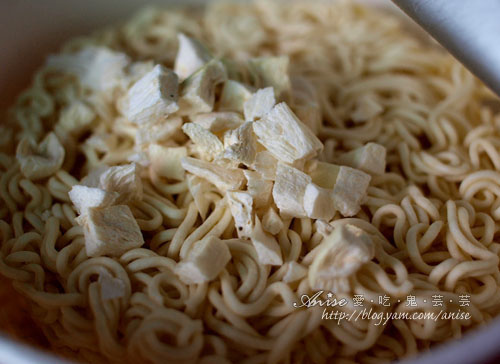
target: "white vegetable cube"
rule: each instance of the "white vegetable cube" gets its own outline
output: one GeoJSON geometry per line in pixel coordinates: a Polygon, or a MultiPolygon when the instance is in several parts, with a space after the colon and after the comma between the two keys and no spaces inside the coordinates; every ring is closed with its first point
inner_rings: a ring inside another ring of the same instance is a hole
{"type": "Polygon", "coordinates": [[[234,220],[237,232],[239,237],[250,237],[253,227],[253,198],[249,193],[241,191],[228,191],[226,194],[228,199],[228,203],[234,220]]]}
{"type": "Polygon", "coordinates": [[[177,103],[178,93],[178,79],[176,74],[161,65],[156,65],[151,71],[146,74],[131,87],[122,101],[122,111],[129,121],[139,125],[143,124],[154,123],[165,120],[169,114],[176,112],[179,108],[177,103]]]}
{"type": "Polygon", "coordinates": [[[371,178],[369,175],[359,170],[348,167],[342,166],[341,165],[333,191],[334,207],[345,217],[354,216],[360,209],[360,205],[366,194],[371,178]]]}
{"type": "Polygon", "coordinates": [[[256,153],[256,140],[253,131],[252,122],[246,122],[236,129],[228,131],[224,136],[224,144],[226,148],[224,152],[224,157],[231,160],[237,161],[249,166],[255,161],[256,153]]]}
{"type": "Polygon", "coordinates": [[[216,186],[220,191],[236,190],[243,186],[245,182],[245,178],[242,171],[240,169],[228,168],[212,163],[188,157],[184,157],[181,161],[182,166],[186,171],[205,179],[216,186]]]}
{"type": "Polygon", "coordinates": [[[275,90],[271,87],[261,89],[257,90],[244,104],[244,116],[246,121],[250,120],[251,121],[262,118],[266,114],[273,108],[276,102],[274,91],[275,90]]]}
{"type": "Polygon", "coordinates": [[[103,174],[110,168],[113,168],[106,165],[101,165],[91,170],[80,182],[80,184],[88,187],[99,188],[103,189],[105,188],[101,188],[100,179],[103,174]]]}
{"type": "Polygon", "coordinates": [[[198,284],[214,280],[220,273],[231,259],[231,254],[225,242],[214,236],[210,235],[194,244],[186,259],[176,265],[175,272],[185,284],[198,284]]]}
{"type": "Polygon", "coordinates": [[[184,179],[185,171],[181,164],[181,159],[187,156],[187,147],[167,147],[157,144],[150,144],[148,150],[149,159],[151,164],[150,167],[159,176],[180,181],[184,179]]]}
{"type": "MultiPolygon", "coordinates": [[[[226,131],[223,135],[223,143],[225,148],[229,147],[230,146],[239,142],[239,136],[235,129],[234,129],[226,131]]],[[[246,124],[248,123],[244,123],[243,125],[246,124]]]]}
{"type": "Polygon", "coordinates": [[[207,112],[212,112],[215,100],[215,89],[217,85],[225,81],[227,77],[224,66],[219,60],[212,60],[182,82],[179,100],[180,113],[184,115],[207,112]]]}
{"type": "Polygon", "coordinates": [[[255,153],[256,155],[255,160],[251,167],[260,173],[263,179],[268,180],[275,180],[276,172],[278,161],[271,153],[266,150],[255,153]]]}
{"type": "Polygon", "coordinates": [[[212,56],[204,45],[195,39],[189,37],[182,33],[179,33],[177,37],[178,39],[178,52],[175,60],[174,71],[179,77],[181,81],[185,79],[200,68],[212,58],[212,56]]]}
{"type": "Polygon", "coordinates": [[[321,150],[323,146],[319,139],[313,134],[311,130],[300,121],[285,103],[278,104],[260,120],[253,123],[254,131],[257,136],[260,143],[279,160],[291,164],[298,160],[307,159],[313,157],[321,150]]]}
{"type": "Polygon", "coordinates": [[[209,208],[212,201],[209,196],[209,193],[213,191],[216,188],[204,179],[194,175],[188,175],[187,180],[188,188],[191,195],[193,196],[194,202],[201,218],[204,220],[209,208]]]}
{"type": "Polygon", "coordinates": [[[288,56],[278,56],[276,57],[265,57],[253,58],[248,61],[250,71],[259,87],[263,87],[272,86],[277,97],[280,98],[291,89],[291,83],[288,72],[290,62],[288,56]]]}
{"type": "Polygon", "coordinates": [[[226,111],[227,112],[214,112],[197,114],[193,116],[190,116],[192,122],[197,124],[213,133],[220,133],[225,131],[229,129],[234,129],[242,125],[244,121],[239,113],[226,111]]]}
{"type": "Polygon", "coordinates": [[[104,190],[97,188],[89,187],[81,185],[74,185],[68,193],[70,199],[80,215],[86,215],[89,208],[99,208],[111,206],[116,200],[119,195],[115,192],[108,192],[104,190]]]}
{"type": "Polygon", "coordinates": [[[269,265],[282,265],[283,263],[282,255],[281,250],[279,244],[276,239],[272,236],[264,232],[259,218],[255,215],[255,223],[253,231],[252,229],[251,240],[253,245],[257,253],[258,259],[260,264],[269,265]]]}
{"type": "Polygon", "coordinates": [[[328,221],[334,217],[335,211],[334,203],[332,195],[332,191],[320,187],[313,183],[309,183],[306,187],[303,200],[304,200],[304,209],[308,217],[316,219],[322,219],[328,221]]]}
{"type": "Polygon", "coordinates": [[[371,143],[371,142],[359,148],[353,150],[340,156],[337,160],[338,164],[342,164],[359,169],[371,175],[381,175],[385,173],[386,159],[386,148],[376,143],[371,143]]]}
{"type": "Polygon", "coordinates": [[[124,75],[124,70],[130,61],[127,55],[123,53],[113,51],[106,47],[88,46],[73,54],[68,54],[52,55],[48,57],[46,65],[50,68],[76,76],[81,85],[98,92],[107,91],[121,85],[124,75]]]}
{"type": "Polygon", "coordinates": [[[286,262],[286,272],[282,280],[286,283],[290,283],[298,281],[307,276],[308,270],[308,269],[299,263],[295,262],[296,261],[286,262]]]}
{"type": "Polygon", "coordinates": [[[149,144],[168,140],[170,138],[181,131],[181,127],[183,123],[182,117],[171,116],[165,120],[161,120],[153,123],[141,124],[138,129],[135,135],[135,144],[141,148],[149,144]]]}
{"type": "Polygon", "coordinates": [[[219,109],[221,110],[234,111],[243,113],[244,107],[245,102],[251,98],[253,93],[251,87],[237,81],[231,80],[229,79],[225,81],[219,101],[219,109]]]}
{"type": "Polygon", "coordinates": [[[54,130],[61,131],[66,134],[69,134],[77,136],[89,128],[90,125],[95,118],[96,114],[91,108],[84,103],[80,101],[74,101],[62,110],[58,121],[54,130]]]}
{"type": "Polygon", "coordinates": [[[23,137],[18,143],[16,151],[16,158],[20,166],[21,173],[27,178],[33,180],[39,180],[50,176],[61,168],[65,155],[65,150],[56,135],[50,131],[38,146],[34,140],[28,137],[23,137]]]}
{"type": "Polygon", "coordinates": [[[263,229],[273,235],[277,235],[284,227],[284,224],[282,220],[278,214],[273,207],[269,207],[265,214],[264,215],[262,221],[262,225],[263,229]]]}
{"type": "Polygon", "coordinates": [[[244,175],[247,180],[247,189],[248,193],[252,196],[256,208],[264,208],[268,206],[271,202],[271,197],[272,193],[273,185],[272,181],[267,180],[263,179],[259,172],[254,171],[250,170],[243,170],[244,175]]]}
{"type": "Polygon", "coordinates": [[[375,252],[373,241],[367,233],[354,225],[347,224],[336,227],[331,234],[324,239],[318,248],[318,252],[309,268],[308,277],[311,288],[317,290],[327,290],[335,292],[344,291],[348,290],[348,284],[347,279],[358,271],[362,265],[373,259],[375,252]]]}
{"type": "Polygon", "coordinates": [[[309,173],[314,184],[325,189],[333,190],[332,196],[335,209],[339,211],[343,216],[353,216],[359,211],[361,202],[365,196],[371,177],[363,171],[349,167],[332,164],[318,161],[314,163],[309,173]]]}
{"type": "Polygon", "coordinates": [[[309,174],[315,184],[323,188],[329,189],[333,189],[335,185],[341,166],[329,163],[318,161],[314,161],[311,166],[309,174]]]}
{"type": "Polygon", "coordinates": [[[190,138],[197,148],[202,158],[208,160],[212,160],[224,152],[224,147],[222,143],[217,136],[211,133],[210,131],[195,123],[185,123],[182,127],[183,132],[190,138]]]}
{"type": "Polygon", "coordinates": [[[100,186],[108,191],[114,191],[118,192],[120,196],[117,203],[125,203],[134,200],[141,200],[143,191],[142,182],[140,175],[140,166],[135,163],[121,166],[115,166],[110,168],[103,173],[100,178],[100,186]]]}
{"type": "Polygon", "coordinates": [[[303,202],[304,195],[308,184],[311,183],[311,177],[297,169],[282,163],[278,163],[276,174],[276,178],[272,193],[274,201],[280,210],[281,214],[283,214],[294,217],[305,217],[306,213],[304,209],[303,202]]]}
{"type": "Polygon", "coordinates": [[[118,205],[102,208],[89,208],[84,229],[86,251],[88,256],[93,257],[105,255],[118,257],[129,250],[140,247],[145,243],[140,229],[129,207],[125,205],[118,205]]]}
{"type": "Polygon", "coordinates": [[[140,176],[140,166],[135,163],[125,165],[109,167],[105,166],[97,169],[93,171],[83,179],[82,178],[81,184],[88,187],[96,187],[109,192],[116,192],[119,194],[116,203],[126,203],[133,200],[141,200],[143,191],[142,182],[140,176]]]}

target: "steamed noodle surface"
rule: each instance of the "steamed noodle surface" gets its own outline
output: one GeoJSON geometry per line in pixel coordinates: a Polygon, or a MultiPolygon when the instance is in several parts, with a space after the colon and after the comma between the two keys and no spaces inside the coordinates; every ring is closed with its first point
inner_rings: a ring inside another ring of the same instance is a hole
{"type": "MultiPolygon", "coordinates": [[[[82,228],[75,223],[76,212],[66,193],[95,166],[124,164],[134,151],[134,129],[125,127],[114,104],[126,89],[104,94],[89,91],[69,76],[41,68],[34,77],[32,86],[20,96],[7,125],[1,125],[0,183],[1,219],[0,273],[11,279],[16,290],[29,299],[32,316],[47,338],[53,351],[88,362],[138,362],[263,363],[386,362],[422,351],[439,342],[460,337],[466,331],[491,320],[500,310],[499,244],[496,235],[500,225],[500,116],[483,105],[490,93],[449,55],[418,41],[404,31],[394,17],[348,3],[310,2],[281,4],[263,1],[250,4],[211,4],[204,10],[145,10],[124,25],[67,43],[62,52],[72,53],[92,43],[126,53],[134,61],[154,60],[172,69],[177,49],[177,31],[203,41],[216,56],[242,62],[254,56],[289,55],[291,76],[302,76],[313,84],[319,99],[323,122],[317,133],[325,147],[318,159],[334,163],[336,156],[372,141],[387,148],[387,173],[371,179],[368,195],[358,215],[346,219],[337,213],[329,225],[354,224],[370,234],[376,246],[375,258],[350,277],[346,291],[336,295],[352,300],[354,294],[365,295],[364,307],[375,312],[461,310],[471,313],[470,320],[391,320],[385,327],[366,320],[336,322],[321,319],[322,308],[293,308],[303,294],[313,295],[306,277],[297,282],[283,283],[284,268],[260,265],[252,245],[238,239],[229,208],[216,188],[206,196],[213,201],[205,221],[199,215],[185,181],[167,181],[146,168],[143,172],[144,199],[130,204],[147,244],[118,258],[86,256],[82,228]],[[64,141],[65,159],[62,168],[47,179],[32,181],[22,175],[15,157],[15,145],[22,135],[31,134],[39,141],[53,129],[63,108],[76,100],[84,100],[98,116],[91,130],[77,139],[64,141]],[[216,280],[198,285],[186,285],[172,272],[184,243],[211,232],[224,239],[233,258],[216,280]],[[122,280],[125,293],[121,297],[105,300],[100,289],[101,278],[122,280]],[[381,111],[365,120],[355,121],[366,98],[380,106],[381,111]],[[84,141],[96,134],[116,139],[102,150],[84,141]],[[432,295],[443,295],[444,308],[431,306],[432,295]],[[459,295],[470,294],[470,307],[459,307],[459,295]],[[378,304],[377,296],[391,296],[390,308],[378,304]],[[407,307],[406,295],[415,295],[419,307],[407,307]]],[[[314,258],[313,249],[322,243],[324,226],[311,218],[284,219],[285,228],[276,235],[285,262],[297,261],[307,268],[314,258]]],[[[190,144],[180,129],[166,145],[190,144]]],[[[348,313],[357,308],[351,304],[339,309],[348,313]]]]}

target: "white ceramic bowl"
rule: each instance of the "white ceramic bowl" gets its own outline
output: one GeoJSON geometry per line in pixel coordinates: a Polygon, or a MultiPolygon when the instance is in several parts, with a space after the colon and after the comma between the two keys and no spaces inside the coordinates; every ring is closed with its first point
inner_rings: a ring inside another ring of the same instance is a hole
{"type": "MultiPolygon", "coordinates": [[[[28,85],[36,68],[40,66],[48,53],[56,51],[64,41],[81,34],[86,34],[94,30],[117,22],[128,17],[146,3],[141,0],[55,0],[45,1],[23,0],[0,1],[0,23],[2,27],[0,34],[1,53],[0,60],[0,111],[13,103],[18,93],[28,85]]],[[[500,362],[500,317],[488,325],[469,334],[459,341],[451,341],[415,358],[406,359],[415,364],[465,364],[491,362],[500,362]]],[[[53,364],[66,362],[14,341],[0,335],[0,364],[53,364]]],[[[146,4],[163,4],[175,2],[190,3],[202,3],[204,0],[149,0],[146,4]]],[[[392,11],[396,10],[389,0],[359,0],[373,5],[386,7],[392,11]]]]}

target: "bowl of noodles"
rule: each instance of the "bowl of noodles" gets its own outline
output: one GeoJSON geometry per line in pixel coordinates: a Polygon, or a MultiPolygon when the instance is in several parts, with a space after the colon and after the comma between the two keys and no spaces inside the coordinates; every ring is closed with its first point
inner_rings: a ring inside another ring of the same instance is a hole
{"type": "Polygon", "coordinates": [[[498,360],[500,284],[498,228],[500,219],[500,111],[498,99],[463,66],[401,16],[392,6],[380,1],[255,1],[247,2],[161,2],[143,9],[138,1],[23,3],[1,5],[4,22],[19,33],[15,36],[3,35],[7,50],[1,74],[3,81],[0,144],[0,323],[0,362],[14,363],[381,363],[399,361],[426,363],[475,363],[498,360]],[[23,15],[24,25],[14,21],[23,15]]]}

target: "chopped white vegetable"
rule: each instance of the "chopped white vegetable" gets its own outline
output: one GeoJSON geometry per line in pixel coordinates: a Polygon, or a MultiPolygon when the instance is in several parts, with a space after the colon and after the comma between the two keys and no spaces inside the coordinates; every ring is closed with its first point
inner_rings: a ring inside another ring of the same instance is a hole
{"type": "Polygon", "coordinates": [[[341,166],[333,190],[333,198],[335,207],[343,216],[347,217],[354,216],[360,209],[360,205],[365,196],[371,177],[367,174],[359,170],[348,167],[341,166]]]}
{"type": "Polygon", "coordinates": [[[311,288],[317,290],[323,290],[335,292],[346,292],[349,288],[348,278],[357,272],[363,264],[373,259],[375,251],[373,242],[369,235],[361,229],[353,225],[348,224],[338,226],[329,236],[324,239],[318,248],[318,252],[309,268],[308,277],[311,288]]]}
{"type": "Polygon", "coordinates": [[[273,235],[277,235],[284,227],[284,224],[282,220],[278,214],[272,206],[270,206],[265,214],[264,214],[262,222],[263,229],[273,235]]]}
{"type": "Polygon", "coordinates": [[[254,162],[251,167],[260,173],[263,179],[270,180],[274,180],[276,175],[276,171],[278,160],[268,151],[264,150],[264,151],[257,152],[254,162]]]}
{"type": "Polygon", "coordinates": [[[231,259],[231,254],[225,242],[214,236],[210,235],[194,244],[186,259],[176,265],[175,272],[185,284],[198,284],[214,280],[220,273],[231,259]]]}
{"type": "Polygon", "coordinates": [[[249,170],[244,170],[243,172],[247,181],[247,190],[254,200],[254,204],[257,209],[267,207],[271,202],[271,197],[272,193],[273,185],[272,181],[267,180],[263,179],[260,173],[255,171],[249,170]]]}
{"type": "Polygon", "coordinates": [[[239,169],[226,168],[216,164],[188,157],[184,157],[181,161],[182,166],[186,171],[205,179],[215,185],[220,191],[235,190],[239,189],[245,184],[245,178],[242,171],[239,169]]]}
{"type": "Polygon", "coordinates": [[[117,200],[118,196],[118,192],[110,192],[103,190],[99,188],[89,187],[81,185],[74,185],[68,193],[70,199],[80,215],[86,215],[89,208],[99,208],[111,206],[117,200]]]}
{"type": "Polygon", "coordinates": [[[164,121],[168,115],[176,112],[179,108],[177,103],[178,93],[178,79],[176,74],[161,65],[156,65],[152,70],[145,75],[130,88],[121,103],[122,112],[130,122],[140,125],[156,123],[164,121]]]}
{"type": "Polygon", "coordinates": [[[281,214],[283,214],[295,217],[305,217],[306,213],[304,209],[303,202],[304,194],[307,186],[311,181],[311,177],[297,169],[280,162],[277,167],[276,174],[276,179],[274,185],[272,194],[275,202],[279,209],[281,214]]]}
{"type": "Polygon", "coordinates": [[[172,116],[164,120],[139,126],[139,127],[135,134],[135,142],[137,146],[142,147],[147,145],[147,144],[160,142],[162,141],[166,141],[177,133],[180,132],[183,121],[181,117],[172,116]]]}
{"type": "Polygon", "coordinates": [[[185,115],[197,113],[210,112],[213,110],[215,99],[215,89],[217,85],[225,81],[227,77],[224,66],[220,61],[212,60],[204,66],[182,82],[179,100],[180,114],[185,115]]]}
{"type": "Polygon", "coordinates": [[[355,149],[338,157],[337,162],[351,167],[359,169],[371,175],[381,175],[385,173],[386,159],[386,149],[381,145],[370,142],[363,146],[355,149]]]}
{"type": "Polygon", "coordinates": [[[239,237],[250,237],[253,227],[253,201],[252,197],[248,192],[240,191],[228,191],[226,194],[228,203],[233,217],[235,222],[236,229],[239,237]]]}
{"type": "Polygon", "coordinates": [[[273,86],[257,90],[244,104],[244,114],[245,120],[250,121],[262,118],[266,114],[273,108],[276,102],[273,86]]]}
{"type": "Polygon", "coordinates": [[[280,103],[273,107],[273,109],[258,121],[254,122],[254,131],[257,136],[260,143],[279,160],[291,164],[298,160],[304,160],[315,156],[321,150],[323,146],[319,139],[313,134],[309,128],[302,123],[285,103],[280,103]]]}
{"type": "Polygon", "coordinates": [[[269,265],[282,265],[283,261],[281,251],[279,244],[276,239],[272,236],[264,232],[259,218],[255,215],[255,220],[254,229],[252,230],[251,239],[253,245],[257,253],[258,259],[260,264],[269,265]]]}
{"type": "Polygon", "coordinates": [[[130,61],[128,56],[123,53],[113,51],[105,47],[90,46],[72,54],[66,54],[52,55],[48,57],[46,64],[49,68],[74,75],[79,80],[80,84],[95,91],[107,91],[121,85],[124,75],[124,70],[130,61]]]}
{"type": "Polygon", "coordinates": [[[197,114],[191,117],[191,121],[199,125],[213,133],[218,133],[223,132],[229,129],[234,129],[240,126],[244,121],[240,114],[235,112],[212,112],[210,113],[205,113],[197,114]]]}
{"type": "Polygon", "coordinates": [[[82,179],[81,184],[88,187],[94,187],[102,189],[109,192],[116,192],[120,195],[115,203],[126,203],[133,200],[141,200],[143,191],[142,182],[140,176],[140,167],[135,163],[130,164],[110,167],[104,166],[90,172],[86,177],[82,179]]]}
{"type": "Polygon", "coordinates": [[[306,187],[303,200],[304,202],[304,209],[308,217],[316,219],[322,219],[328,221],[332,219],[335,213],[334,200],[333,202],[332,191],[320,187],[313,183],[309,183],[306,187]]]}
{"type": "Polygon", "coordinates": [[[307,268],[302,265],[301,264],[294,261],[289,262],[285,263],[286,267],[286,272],[282,280],[286,283],[290,283],[298,281],[307,276],[308,271],[307,268]]]}
{"type": "Polygon", "coordinates": [[[112,168],[106,165],[101,165],[94,169],[93,169],[84,177],[83,178],[80,183],[85,186],[90,187],[97,188],[101,188],[101,184],[100,181],[101,175],[103,175],[107,169],[112,168]]]}
{"type": "Polygon", "coordinates": [[[368,186],[371,179],[371,176],[360,170],[345,166],[341,166],[329,163],[321,162],[316,162],[309,173],[313,182],[320,187],[328,189],[333,189],[333,198],[335,209],[339,211],[342,215],[347,217],[355,215],[359,211],[363,198],[365,197],[368,186]]]}
{"type": "Polygon", "coordinates": [[[277,98],[281,98],[286,93],[290,91],[291,87],[291,83],[288,72],[289,64],[289,60],[288,56],[279,56],[275,57],[267,57],[253,58],[248,61],[250,73],[256,78],[256,82],[259,88],[270,86],[273,87],[277,98]]]}
{"type": "Polygon", "coordinates": [[[204,45],[195,39],[189,37],[182,33],[179,33],[177,37],[178,39],[178,52],[175,61],[174,70],[181,81],[185,79],[199,69],[205,64],[212,59],[212,56],[204,45]]]}
{"type": "Polygon", "coordinates": [[[93,257],[104,255],[118,257],[129,250],[140,247],[145,243],[140,229],[129,207],[125,205],[118,205],[102,208],[89,208],[85,223],[83,227],[85,238],[85,247],[88,256],[93,257]]]}
{"type": "Polygon", "coordinates": [[[191,195],[193,196],[194,202],[201,217],[204,221],[209,208],[212,201],[209,197],[208,194],[216,188],[204,179],[194,175],[188,175],[187,180],[188,188],[191,195]]]}
{"type": "Polygon", "coordinates": [[[238,112],[243,113],[244,109],[244,105],[247,100],[250,99],[253,93],[251,88],[247,85],[244,84],[237,81],[227,79],[229,80],[225,81],[219,101],[219,109],[227,111],[234,111],[238,112]]]}
{"type": "Polygon", "coordinates": [[[59,170],[63,163],[65,155],[65,150],[54,133],[50,131],[38,146],[32,138],[25,136],[18,143],[16,151],[16,158],[20,166],[21,173],[27,178],[33,180],[39,180],[50,176],[59,170]]]}
{"type": "Polygon", "coordinates": [[[152,170],[159,176],[180,181],[184,179],[185,172],[181,164],[181,159],[187,156],[187,147],[167,147],[157,144],[150,144],[148,150],[148,154],[152,170]]]}
{"type": "Polygon", "coordinates": [[[317,185],[323,188],[329,189],[333,189],[339,173],[341,166],[329,163],[318,161],[313,161],[308,168],[308,172],[311,177],[313,182],[317,185]]]}
{"type": "Polygon", "coordinates": [[[224,155],[225,158],[243,163],[249,167],[255,161],[256,153],[256,140],[253,131],[252,122],[246,122],[236,129],[228,131],[224,136],[224,144],[225,148],[224,155]]]}
{"type": "Polygon", "coordinates": [[[195,123],[185,123],[182,127],[183,132],[188,135],[191,140],[195,145],[202,159],[209,160],[213,160],[224,152],[224,147],[222,143],[217,136],[211,133],[210,131],[195,123]]]}

